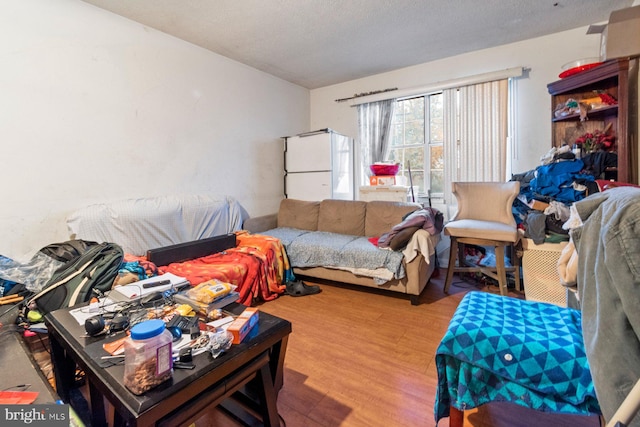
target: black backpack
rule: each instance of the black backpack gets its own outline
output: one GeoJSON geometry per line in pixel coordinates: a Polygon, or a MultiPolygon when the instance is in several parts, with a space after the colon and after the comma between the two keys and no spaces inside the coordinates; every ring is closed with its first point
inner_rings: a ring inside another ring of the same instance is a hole
{"type": "MultiPolygon", "coordinates": [[[[78,245],[79,241],[72,241],[49,246],[58,246],[54,252],[64,247],[71,248],[66,254],[79,254],[68,261],[56,271],[40,292],[35,295],[30,301],[35,301],[40,311],[44,314],[65,307],[71,307],[77,304],[88,301],[95,296],[100,296],[111,289],[114,281],[122,264],[124,255],[122,248],[118,245],[113,243],[102,243],[88,242],[78,245]]],[[[43,248],[43,252],[47,253],[47,248],[43,248]]]]}

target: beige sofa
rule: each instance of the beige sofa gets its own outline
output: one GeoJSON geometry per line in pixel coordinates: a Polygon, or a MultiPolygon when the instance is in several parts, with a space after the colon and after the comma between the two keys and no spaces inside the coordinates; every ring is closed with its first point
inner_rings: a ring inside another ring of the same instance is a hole
{"type": "MultiPolygon", "coordinates": [[[[276,237],[302,233],[307,241],[315,237],[314,232],[340,240],[340,236],[328,233],[350,236],[359,236],[359,248],[365,251],[381,251],[371,243],[362,241],[370,237],[378,237],[390,231],[393,226],[399,224],[407,214],[421,208],[416,204],[379,201],[366,202],[362,201],[326,200],[315,202],[285,199],[280,204],[279,210],[276,214],[246,219],[242,227],[250,232],[272,235],[276,237]]],[[[301,266],[295,264],[296,254],[291,252],[296,250],[296,245],[287,238],[281,238],[291,261],[294,274],[300,276],[358,285],[398,292],[409,295],[412,304],[417,305],[420,294],[426,286],[436,265],[435,248],[440,238],[439,234],[432,237],[427,231],[421,229],[414,233],[400,256],[404,275],[381,283],[382,279],[376,276],[375,271],[331,265],[301,266]]]]}

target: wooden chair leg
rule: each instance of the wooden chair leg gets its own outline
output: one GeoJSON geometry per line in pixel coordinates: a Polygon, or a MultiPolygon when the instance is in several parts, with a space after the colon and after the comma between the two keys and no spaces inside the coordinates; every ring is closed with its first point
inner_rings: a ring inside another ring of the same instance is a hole
{"type": "Polygon", "coordinates": [[[496,267],[499,285],[500,293],[503,297],[507,295],[507,283],[505,265],[504,259],[505,251],[504,252],[505,246],[503,245],[496,245],[495,247],[496,267]]]}
{"type": "Polygon", "coordinates": [[[521,271],[521,252],[519,247],[514,244],[512,247],[512,264],[515,268],[514,272],[515,284],[516,289],[520,292],[522,292],[522,285],[520,277],[521,271]]]}
{"type": "Polygon", "coordinates": [[[450,406],[449,426],[452,427],[463,427],[464,421],[464,412],[452,406],[450,406]]]}
{"type": "Polygon", "coordinates": [[[458,245],[456,237],[450,237],[450,251],[448,265],[447,274],[444,287],[444,292],[447,294],[452,281],[456,263],[456,258],[458,254],[458,245]]]}
{"type": "Polygon", "coordinates": [[[456,240],[457,244],[457,257],[458,267],[466,267],[466,245],[465,243],[461,243],[456,240]]]}

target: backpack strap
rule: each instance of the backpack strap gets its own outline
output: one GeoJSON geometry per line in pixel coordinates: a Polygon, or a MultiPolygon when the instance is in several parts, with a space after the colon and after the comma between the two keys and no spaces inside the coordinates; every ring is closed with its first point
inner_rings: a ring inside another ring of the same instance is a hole
{"type": "Polygon", "coordinates": [[[80,284],[76,288],[70,298],[69,305],[69,307],[73,307],[78,299],[80,293],[83,289],[85,284],[88,280],[92,278],[95,272],[98,268],[98,266],[95,266],[91,271],[89,274],[85,275],[85,276],[80,284]]]}

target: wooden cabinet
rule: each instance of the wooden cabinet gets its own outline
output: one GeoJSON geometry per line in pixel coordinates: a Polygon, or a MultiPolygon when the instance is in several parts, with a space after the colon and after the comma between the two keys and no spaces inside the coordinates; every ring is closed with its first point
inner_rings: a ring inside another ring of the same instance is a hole
{"type": "Polygon", "coordinates": [[[638,91],[637,82],[638,70],[638,59],[619,59],[608,61],[599,66],[548,84],[548,90],[551,95],[552,111],[552,146],[572,145],[576,138],[588,132],[605,129],[609,124],[616,137],[616,152],[618,156],[618,166],[607,175],[621,182],[638,183],[637,117],[638,109],[638,91]],[[595,97],[600,93],[609,94],[617,100],[617,104],[587,110],[586,120],[582,120],[579,113],[556,117],[555,112],[558,105],[565,105],[570,98],[578,101],[595,97]]]}

